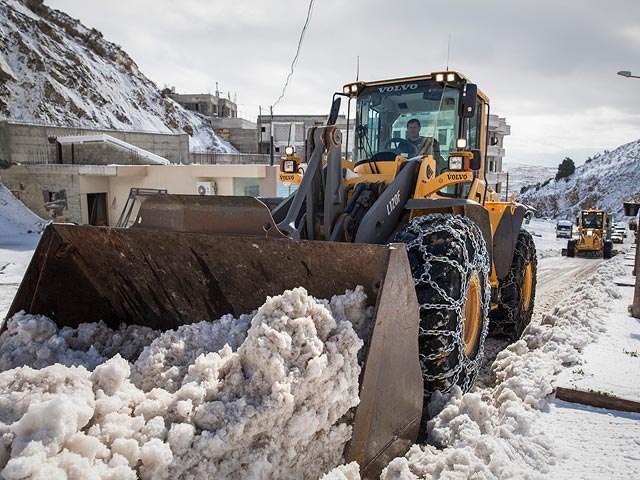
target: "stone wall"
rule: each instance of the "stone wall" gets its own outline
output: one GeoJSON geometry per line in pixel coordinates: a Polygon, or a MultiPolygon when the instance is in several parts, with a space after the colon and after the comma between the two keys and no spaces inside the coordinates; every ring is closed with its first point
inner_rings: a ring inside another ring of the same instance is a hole
{"type": "Polygon", "coordinates": [[[233,145],[240,153],[257,153],[258,149],[257,142],[257,129],[231,128],[214,128],[215,133],[223,139],[233,145]]]}
{"type": "MultiPolygon", "coordinates": [[[[107,134],[167,159],[173,163],[179,163],[187,161],[189,153],[189,138],[187,134],[173,134],[82,129],[13,123],[6,121],[0,121],[0,159],[12,163],[29,164],[58,163],[62,154],[62,163],[71,163],[71,146],[66,146],[59,150],[56,140],[57,136],[107,134]]],[[[100,145],[74,145],[74,161],[79,160],[75,163],[90,163],[97,162],[100,157],[99,163],[104,163],[103,156],[97,154],[106,154],[114,159],[108,163],[121,162],[125,164],[136,164],[140,163],[136,155],[111,147],[106,147],[102,150],[100,145]]]]}
{"type": "Polygon", "coordinates": [[[10,169],[0,170],[0,180],[10,190],[27,206],[39,216],[46,219],[51,218],[50,214],[44,207],[43,190],[55,191],[66,190],[67,202],[67,209],[63,211],[63,216],[54,218],[56,222],[74,222],[81,223],[82,219],[81,197],[78,167],[51,165],[14,165],[10,169]]]}

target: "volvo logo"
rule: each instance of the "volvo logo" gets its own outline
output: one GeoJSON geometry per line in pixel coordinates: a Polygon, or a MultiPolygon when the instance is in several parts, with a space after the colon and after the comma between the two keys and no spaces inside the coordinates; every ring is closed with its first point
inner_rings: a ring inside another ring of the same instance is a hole
{"type": "Polygon", "coordinates": [[[465,174],[447,174],[447,179],[451,181],[454,180],[465,180],[467,179],[467,175],[465,174]]]}
{"type": "Polygon", "coordinates": [[[415,90],[419,87],[417,83],[413,83],[411,84],[407,84],[393,85],[378,87],[379,92],[382,93],[395,92],[399,92],[415,90]]]}

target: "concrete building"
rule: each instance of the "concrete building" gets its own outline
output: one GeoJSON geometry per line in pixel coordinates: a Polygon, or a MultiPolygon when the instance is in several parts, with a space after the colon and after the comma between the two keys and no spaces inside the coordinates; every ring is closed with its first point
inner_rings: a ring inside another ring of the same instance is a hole
{"type": "MultiPolygon", "coordinates": [[[[271,155],[271,149],[272,117],[273,119],[273,154],[277,163],[284,154],[284,147],[291,145],[295,146],[297,156],[305,161],[311,152],[307,152],[307,136],[309,129],[313,127],[326,125],[327,116],[321,115],[276,115],[272,116],[263,115],[258,117],[258,153],[271,155]]],[[[341,129],[343,136],[342,142],[349,159],[352,154],[353,136],[352,131],[347,140],[346,119],[345,115],[339,115],[337,125],[341,129]],[[349,145],[345,146],[348,139],[349,145]]],[[[354,127],[352,121],[349,129],[354,127]]]]}
{"type": "Polygon", "coordinates": [[[504,194],[503,200],[508,200],[507,193],[508,173],[503,172],[502,162],[505,155],[504,138],[510,134],[510,125],[506,124],[506,119],[502,118],[497,115],[491,114],[489,117],[489,137],[490,141],[487,147],[487,162],[486,166],[487,178],[490,187],[500,194],[504,194]]]}
{"type": "Polygon", "coordinates": [[[220,96],[220,92],[216,91],[216,95],[208,94],[179,94],[172,91],[166,94],[186,109],[198,112],[207,117],[210,125],[218,136],[230,143],[241,153],[259,153],[258,145],[257,128],[256,124],[246,119],[238,118],[237,107],[235,102],[220,96]]]}
{"type": "Polygon", "coordinates": [[[215,118],[237,118],[237,105],[232,101],[219,96],[219,91],[217,95],[207,94],[179,94],[172,91],[168,96],[188,110],[195,111],[200,113],[205,116],[215,118]]]}
{"type": "MultiPolygon", "coordinates": [[[[278,167],[269,167],[270,156],[253,154],[217,154],[189,152],[188,135],[80,129],[24,124],[2,121],[0,126],[0,175],[2,182],[31,209],[42,217],[83,224],[114,226],[117,221],[132,188],[145,188],[166,191],[170,193],[197,194],[201,191],[205,194],[231,195],[276,196],[278,167]],[[107,138],[113,140],[108,142],[84,142],[89,139],[107,138]],[[160,165],[157,156],[170,161],[171,165],[160,165]]],[[[256,139],[255,127],[248,136],[256,139]]]]}
{"type": "MultiPolygon", "coordinates": [[[[53,218],[57,222],[74,222],[80,224],[115,226],[126,203],[132,188],[158,190],[163,190],[170,194],[213,195],[242,195],[271,197],[276,196],[278,168],[264,165],[54,165],[15,165],[8,169],[0,170],[0,181],[34,212],[44,218],[53,218]],[[64,199],[63,208],[51,209],[49,204],[55,199],[64,199]]],[[[137,207],[131,218],[135,218],[137,207]]]]}
{"type": "Polygon", "coordinates": [[[258,133],[256,123],[250,121],[242,118],[210,118],[210,124],[216,134],[226,141],[232,144],[239,152],[246,153],[259,153],[258,144],[258,133]]]}

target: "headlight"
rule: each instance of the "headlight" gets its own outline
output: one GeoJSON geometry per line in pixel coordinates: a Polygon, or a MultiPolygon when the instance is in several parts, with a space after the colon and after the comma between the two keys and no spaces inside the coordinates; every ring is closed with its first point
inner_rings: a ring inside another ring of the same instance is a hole
{"type": "Polygon", "coordinates": [[[296,162],[291,160],[285,160],[284,162],[283,169],[285,173],[295,173],[296,171],[296,162]]]}
{"type": "Polygon", "coordinates": [[[346,95],[353,96],[351,97],[356,96],[363,82],[357,82],[353,83],[347,84],[343,86],[343,93],[346,95]]]}
{"type": "Polygon", "coordinates": [[[448,73],[447,76],[447,82],[454,83],[456,79],[456,75],[453,73],[448,73]]]}
{"type": "Polygon", "coordinates": [[[295,148],[292,146],[286,146],[285,149],[285,155],[290,156],[292,156],[295,152],[295,148]]]}
{"type": "Polygon", "coordinates": [[[442,73],[438,73],[435,78],[436,80],[436,82],[443,82],[444,80],[444,74],[442,73]]]}
{"type": "Polygon", "coordinates": [[[459,149],[463,149],[467,147],[467,142],[466,138],[458,138],[456,141],[456,147],[459,149]]]}
{"type": "Polygon", "coordinates": [[[449,159],[449,169],[452,170],[462,170],[463,166],[463,157],[457,156],[450,156],[449,159]]]}

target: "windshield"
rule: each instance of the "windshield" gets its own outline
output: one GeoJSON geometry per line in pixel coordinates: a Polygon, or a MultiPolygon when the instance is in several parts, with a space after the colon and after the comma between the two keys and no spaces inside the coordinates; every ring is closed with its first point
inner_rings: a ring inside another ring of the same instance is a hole
{"type": "Polygon", "coordinates": [[[431,80],[421,80],[367,87],[358,95],[355,134],[354,157],[356,164],[369,159],[378,160],[392,160],[396,154],[409,158],[419,155],[433,154],[438,163],[438,174],[444,166],[444,162],[450,151],[454,149],[458,131],[458,113],[459,89],[441,85],[431,80]]]}
{"type": "Polygon", "coordinates": [[[603,222],[603,214],[600,212],[584,212],[582,219],[582,224],[583,228],[598,229],[602,228],[603,222]]]}

